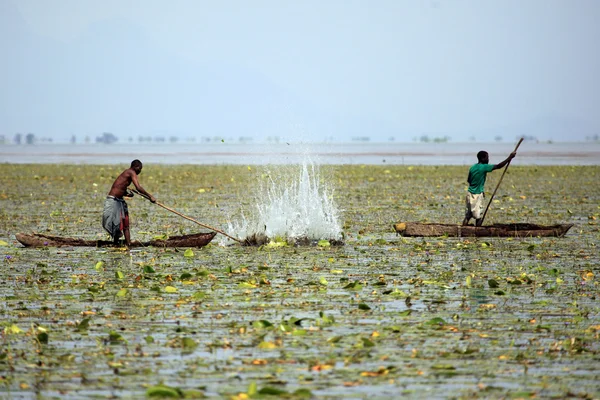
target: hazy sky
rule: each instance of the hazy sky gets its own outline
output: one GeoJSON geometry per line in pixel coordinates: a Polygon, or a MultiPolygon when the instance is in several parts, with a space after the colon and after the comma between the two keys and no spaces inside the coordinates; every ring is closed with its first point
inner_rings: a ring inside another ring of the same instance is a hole
{"type": "Polygon", "coordinates": [[[264,137],[274,135],[312,140],[366,136],[387,141],[389,137],[408,141],[423,134],[452,137],[455,142],[475,135],[480,141],[498,134],[512,141],[517,134],[530,134],[559,141],[600,133],[600,0],[501,0],[493,1],[361,0],[168,1],[128,0],[0,0],[0,49],[3,55],[0,67],[0,133],[12,138],[16,131],[63,138],[112,132],[121,137],[161,133],[188,136],[264,137]]]}

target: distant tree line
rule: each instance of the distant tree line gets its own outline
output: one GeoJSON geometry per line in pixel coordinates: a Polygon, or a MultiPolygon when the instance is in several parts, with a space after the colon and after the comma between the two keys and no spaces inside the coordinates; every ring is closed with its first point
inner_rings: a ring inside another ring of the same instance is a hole
{"type": "MultiPolygon", "coordinates": [[[[19,145],[22,144],[27,144],[31,145],[36,143],[36,138],[35,134],[31,133],[24,134],[20,133],[16,133],[13,139],[14,143],[19,145]]],[[[53,141],[50,139],[43,139],[43,141],[53,141]]]]}

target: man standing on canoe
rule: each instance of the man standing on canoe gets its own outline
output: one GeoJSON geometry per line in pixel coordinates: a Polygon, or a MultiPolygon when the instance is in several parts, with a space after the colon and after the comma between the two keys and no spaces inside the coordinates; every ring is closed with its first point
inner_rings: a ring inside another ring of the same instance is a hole
{"type": "Polygon", "coordinates": [[[129,218],[127,205],[123,197],[133,197],[133,193],[127,191],[128,187],[132,182],[139,193],[148,197],[153,203],[157,200],[151,195],[139,184],[138,177],[142,170],[143,165],[141,161],[136,159],[132,161],[130,167],[121,173],[114,182],[109,192],[104,204],[102,223],[103,227],[111,236],[115,244],[118,244],[119,239],[123,233],[128,248],[131,244],[129,226],[129,218]]]}
{"type": "Polygon", "coordinates": [[[475,218],[476,222],[476,226],[481,226],[482,222],[483,212],[484,186],[488,172],[503,168],[510,160],[516,156],[516,152],[512,152],[506,159],[498,164],[492,165],[489,164],[489,154],[485,151],[481,151],[477,153],[478,163],[473,165],[469,170],[468,179],[469,186],[466,198],[466,211],[463,225],[468,225],[471,218],[475,218]]]}

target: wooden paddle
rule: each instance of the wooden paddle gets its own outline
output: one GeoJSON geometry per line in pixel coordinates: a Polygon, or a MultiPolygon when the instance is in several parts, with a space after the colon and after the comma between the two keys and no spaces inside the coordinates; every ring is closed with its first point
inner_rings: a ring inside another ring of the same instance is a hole
{"type": "MultiPolygon", "coordinates": [[[[182,217],[195,223],[201,226],[219,233],[235,241],[239,242],[243,244],[247,242],[231,236],[224,232],[220,230],[202,223],[173,209],[166,206],[157,201],[154,203],[161,207],[182,217]]],[[[151,200],[146,196],[135,189],[131,189],[132,192],[135,193],[148,200],[151,200]]]]}
{"type": "MultiPolygon", "coordinates": [[[[484,220],[490,206],[492,202],[494,196],[499,187],[506,172],[512,160],[513,159],[509,160],[505,167],[500,179],[487,205],[481,221],[481,225],[483,225],[484,220]]],[[[524,139],[525,138],[521,138],[518,142],[513,152],[516,152],[520,145],[524,139]]]]}

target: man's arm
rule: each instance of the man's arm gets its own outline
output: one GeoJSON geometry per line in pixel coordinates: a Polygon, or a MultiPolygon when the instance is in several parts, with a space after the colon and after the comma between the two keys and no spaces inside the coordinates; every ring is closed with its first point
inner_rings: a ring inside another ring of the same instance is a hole
{"type": "Polygon", "coordinates": [[[516,152],[512,152],[506,159],[499,163],[495,165],[494,166],[492,170],[500,169],[502,168],[516,156],[516,152]]]}
{"type": "Polygon", "coordinates": [[[137,174],[134,173],[136,172],[132,172],[132,182],[136,188],[138,192],[139,192],[148,197],[152,203],[156,203],[156,199],[150,194],[140,185],[138,180],[137,178],[137,174]]]}

